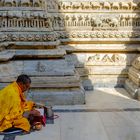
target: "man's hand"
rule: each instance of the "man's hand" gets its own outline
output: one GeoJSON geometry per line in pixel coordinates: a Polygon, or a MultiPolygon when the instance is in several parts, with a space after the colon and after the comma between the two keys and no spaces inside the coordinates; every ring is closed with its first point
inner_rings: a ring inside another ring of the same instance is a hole
{"type": "Polygon", "coordinates": [[[30,115],[37,116],[41,116],[40,112],[39,111],[34,109],[35,110],[31,110],[30,113],[30,115]]]}

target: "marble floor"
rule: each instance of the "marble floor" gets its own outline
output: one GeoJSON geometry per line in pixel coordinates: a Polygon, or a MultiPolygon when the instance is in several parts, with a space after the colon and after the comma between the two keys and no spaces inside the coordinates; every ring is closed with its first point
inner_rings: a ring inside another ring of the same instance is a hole
{"type": "MultiPolygon", "coordinates": [[[[86,105],[62,106],[54,106],[55,114],[59,115],[59,118],[55,119],[53,124],[49,124],[40,131],[33,132],[27,135],[16,136],[15,140],[140,140],[140,102],[132,99],[124,89],[120,88],[115,89],[107,88],[99,88],[92,91],[86,93],[86,105]]],[[[0,140],[3,140],[3,136],[0,136],[0,140]]]]}

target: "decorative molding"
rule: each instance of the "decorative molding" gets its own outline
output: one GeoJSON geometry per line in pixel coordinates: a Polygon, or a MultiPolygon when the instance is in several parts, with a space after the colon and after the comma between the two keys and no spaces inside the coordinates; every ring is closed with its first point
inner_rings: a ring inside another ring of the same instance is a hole
{"type": "Polygon", "coordinates": [[[113,18],[111,14],[101,14],[103,15],[91,13],[87,14],[84,13],[80,15],[75,13],[69,13],[62,15],[64,16],[57,14],[52,14],[52,24],[54,29],[57,30],[64,30],[68,28],[70,28],[70,30],[77,28],[77,30],[82,30],[83,28],[87,30],[123,30],[124,28],[128,28],[129,30],[133,28],[133,29],[137,29],[140,28],[140,16],[136,14],[115,14],[114,13],[113,18]]]}
{"type": "Polygon", "coordinates": [[[114,31],[87,31],[89,32],[85,31],[72,31],[70,32],[57,32],[59,36],[60,39],[71,38],[69,39],[74,38],[109,38],[107,39],[114,38],[139,38],[140,36],[140,32],[134,32],[130,31],[132,32],[122,31],[118,31],[120,32],[114,31]]]}
{"type": "Polygon", "coordinates": [[[0,28],[28,28],[52,28],[52,25],[51,20],[52,22],[51,16],[47,15],[44,11],[38,12],[31,12],[33,13],[22,11],[12,11],[4,12],[4,11],[0,13],[0,28]]]}
{"type": "Polygon", "coordinates": [[[19,41],[23,42],[30,41],[44,41],[42,42],[48,41],[48,42],[52,41],[56,41],[58,39],[58,35],[54,32],[49,33],[49,32],[44,34],[40,34],[34,33],[35,34],[31,33],[33,34],[29,33],[22,33],[22,32],[17,34],[13,33],[11,33],[5,34],[7,33],[3,34],[1,32],[0,37],[0,42],[11,41],[19,41]]]}
{"type": "Polygon", "coordinates": [[[45,4],[45,0],[31,0],[33,1],[29,0],[1,0],[0,3],[0,7],[39,7],[44,8],[45,4]]]}
{"type": "Polygon", "coordinates": [[[97,65],[100,63],[100,65],[125,65],[126,63],[126,57],[122,55],[118,54],[96,54],[92,56],[88,56],[87,58],[86,65],[94,64],[97,65]]]}
{"type": "Polygon", "coordinates": [[[139,8],[140,2],[136,2],[130,1],[126,2],[118,1],[114,2],[110,1],[111,2],[107,1],[103,2],[104,1],[73,1],[75,2],[71,1],[63,1],[49,0],[47,4],[48,8],[48,11],[54,12],[54,10],[65,12],[66,11],[90,11],[88,10],[93,11],[113,11],[117,12],[118,11],[135,11],[140,10],[140,6],[139,8]]]}

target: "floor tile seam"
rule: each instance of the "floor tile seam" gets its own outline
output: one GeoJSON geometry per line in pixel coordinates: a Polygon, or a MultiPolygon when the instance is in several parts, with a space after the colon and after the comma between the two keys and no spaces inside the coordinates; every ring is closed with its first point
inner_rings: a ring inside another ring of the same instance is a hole
{"type": "Polygon", "coordinates": [[[98,114],[99,118],[102,124],[104,130],[107,136],[108,140],[112,140],[111,139],[107,130],[106,131],[106,127],[99,113],[98,114]]]}
{"type": "Polygon", "coordinates": [[[123,109],[113,108],[99,109],[82,109],[78,108],[80,109],[53,109],[53,111],[57,113],[57,112],[60,113],[74,113],[87,112],[87,113],[90,112],[88,113],[93,112],[140,112],[140,108],[121,108],[123,109]]]}

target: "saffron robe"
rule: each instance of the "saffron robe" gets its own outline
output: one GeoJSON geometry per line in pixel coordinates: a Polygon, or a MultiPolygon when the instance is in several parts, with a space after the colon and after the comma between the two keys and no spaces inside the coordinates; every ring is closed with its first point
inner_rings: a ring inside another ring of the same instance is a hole
{"type": "Polygon", "coordinates": [[[0,91],[0,132],[1,132],[7,129],[12,127],[19,128],[20,128],[28,132],[30,130],[30,126],[29,122],[27,118],[23,117],[23,113],[26,111],[31,111],[34,104],[32,101],[26,101],[24,95],[21,90],[17,83],[16,82],[12,82],[14,83],[10,84],[6,87],[0,91]]]}

